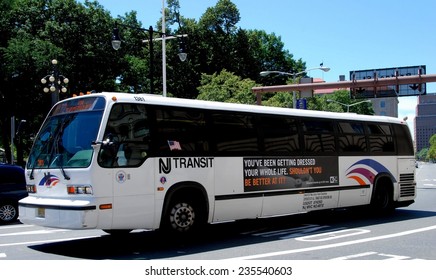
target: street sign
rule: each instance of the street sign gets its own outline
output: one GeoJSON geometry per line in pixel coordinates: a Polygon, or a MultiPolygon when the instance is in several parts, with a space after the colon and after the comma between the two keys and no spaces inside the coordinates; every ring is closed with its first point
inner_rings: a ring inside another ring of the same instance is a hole
{"type": "MultiPolygon", "coordinates": [[[[426,83],[421,83],[419,84],[413,84],[393,85],[377,87],[353,87],[350,88],[352,97],[357,98],[370,98],[393,97],[409,96],[426,95],[426,83]]],[[[425,64],[420,66],[400,67],[392,68],[374,69],[366,70],[350,71],[350,81],[365,80],[380,80],[386,78],[391,78],[404,76],[421,75],[426,75],[426,68],[425,64]]]]}
{"type": "Polygon", "coordinates": [[[304,97],[303,99],[299,99],[297,100],[297,104],[296,108],[299,109],[307,109],[307,101],[304,97]]]}

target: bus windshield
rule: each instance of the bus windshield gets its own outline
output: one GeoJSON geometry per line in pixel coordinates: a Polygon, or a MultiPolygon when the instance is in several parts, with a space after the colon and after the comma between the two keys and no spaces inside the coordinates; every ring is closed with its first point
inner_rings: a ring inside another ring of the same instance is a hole
{"type": "Polygon", "coordinates": [[[87,98],[72,100],[56,105],[46,120],[36,138],[28,161],[27,168],[33,169],[50,168],[62,168],[66,167],[70,168],[85,167],[89,166],[93,153],[91,143],[96,140],[98,131],[101,121],[105,102],[103,98],[89,97],[87,98]]]}

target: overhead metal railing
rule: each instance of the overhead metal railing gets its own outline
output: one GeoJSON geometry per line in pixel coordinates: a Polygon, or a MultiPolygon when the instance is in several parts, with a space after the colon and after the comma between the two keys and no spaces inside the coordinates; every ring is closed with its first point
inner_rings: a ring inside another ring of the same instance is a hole
{"type": "Polygon", "coordinates": [[[335,90],[353,88],[376,88],[386,86],[395,86],[407,84],[418,84],[436,82],[436,74],[428,74],[426,75],[420,75],[400,76],[385,78],[377,78],[360,80],[342,81],[335,82],[315,83],[294,84],[256,87],[252,87],[252,92],[256,94],[257,98],[257,104],[261,106],[261,95],[265,93],[278,92],[287,92],[296,91],[313,90],[330,89],[335,90]]]}

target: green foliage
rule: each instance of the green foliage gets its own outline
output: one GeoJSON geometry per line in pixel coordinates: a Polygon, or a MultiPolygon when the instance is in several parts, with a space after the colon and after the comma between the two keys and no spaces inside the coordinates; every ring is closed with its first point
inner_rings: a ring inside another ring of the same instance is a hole
{"type": "Polygon", "coordinates": [[[347,112],[347,107],[349,107],[349,112],[352,113],[371,115],[373,115],[374,111],[371,103],[364,102],[353,106],[353,104],[363,101],[364,100],[359,100],[351,99],[349,90],[336,90],[333,95],[327,95],[316,97],[322,99],[322,102],[320,102],[316,109],[320,110],[338,112],[347,112]],[[345,106],[350,105],[352,106],[345,106]]]}
{"type": "Polygon", "coordinates": [[[262,105],[267,106],[278,107],[293,108],[293,97],[292,93],[284,92],[277,92],[279,93],[274,93],[270,98],[262,102],[262,105]]]}
{"type": "Polygon", "coordinates": [[[428,160],[427,157],[427,153],[428,155],[429,148],[423,148],[423,149],[416,153],[416,158],[419,160],[428,160]]]}
{"type": "MultiPolygon", "coordinates": [[[[75,0],[1,0],[0,6],[0,120],[2,147],[10,147],[10,118],[13,114],[19,121],[25,119],[28,125],[28,135],[23,137],[27,148],[31,144],[29,134],[35,134],[51,106],[51,96],[43,92],[42,78],[52,73],[51,59],[59,60],[58,71],[69,79],[68,92],[59,97],[64,99],[76,93],[94,90],[103,91],[148,92],[150,87],[150,55],[154,62],[153,76],[155,93],[162,93],[162,51],[160,43],[153,43],[153,53],[143,39],[150,39],[147,31],[150,21],[145,28],[137,18],[137,14],[133,11],[114,19],[98,2],[85,0],[82,4],[75,0]],[[119,24],[122,46],[118,51],[113,50],[110,43],[115,22],[119,24]]],[[[305,69],[305,63],[300,59],[296,61],[278,36],[261,30],[245,30],[237,26],[241,18],[238,8],[231,0],[218,0],[215,6],[208,8],[198,21],[179,14],[180,5],[178,0],[168,0],[166,12],[166,32],[173,34],[188,34],[187,38],[167,41],[166,48],[168,94],[176,97],[209,99],[231,102],[254,104],[256,99],[250,88],[256,85],[284,84],[284,79],[274,77],[266,79],[259,76],[259,72],[265,70],[278,70],[294,72],[305,69]],[[182,45],[188,54],[188,60],[182,63],[177,55],[182,45]]],[[[281,100],[279,95],[267,95],[273,98],[269,104],[276,106],[290,106],[289,100],[281,100]]],[[[161,30],[160,19],[154,30],[161,30]]],[[[161,36],[154,33],[153,38],[161,36]]]]}
{"type": "MultiPolygon", "coordinates": [[[[72,0],[11,0],[1,2],[0,40],[0,110],[1,114],[0,123],[2,134],[3,147],[10,147],[10,117],[14,116],[19,120],[27,120],[29,134],[35,134],[51,106],[51,99],[49,94],[43,93],[41,79],[53,71],[51,60],[58,59],[58,71],[69,79],[68,93],[61,96],[61,100],[81,91],[98,90],[113,90],[115,86],[114,69],[118,69],[118,63],[108,43],[111,35],[112,19],[108,11],[106,11],[96,2],[85,1],[84,5],[72,0]]],[[[27,146],[31,145],[28,134],[23,140],[27,146]]]]}
{"type": "Polygon", "coordinates": [[[430,148],[429,146],[428,150],[426,157],[426,160],[433,161],[435,161],[436,159],[436,134],[435,134],[431,136],[429,140],[430,148]]]}
{"type": "Polygon", "coordinates": [[[422,160],[434,162],[436,161],[436,134],[435,134],[431,136],[429,140],[429,147],[423,149],[417,152],[416,157],[418,160],[422,160]]]}
{"type": "Polygon", "coordinates": [[[224,69],[218,74],[207,75],[209,74],[203,74],[201,80],[201,85],[198,89],[200,93],[197,99],[234,103],[251,104],[255,104],[255,97],[251,90],[256,85],[255,82],[249,79],[243,79],[224,69]]]}

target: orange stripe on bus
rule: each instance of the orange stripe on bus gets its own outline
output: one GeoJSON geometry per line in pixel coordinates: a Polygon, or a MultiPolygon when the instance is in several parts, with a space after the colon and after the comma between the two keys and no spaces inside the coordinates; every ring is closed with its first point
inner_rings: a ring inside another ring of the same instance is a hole
{"type": "Polygon", "coordinates": [[[350,176],[348,177],[355,180],[361,185],[366,185],[366,184],[363,179],[357,176],[350,176]]]}

